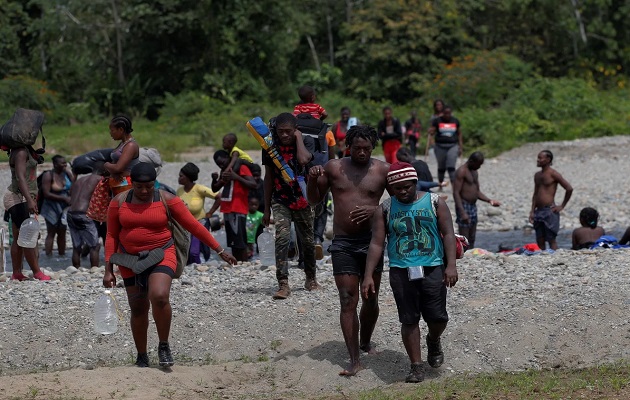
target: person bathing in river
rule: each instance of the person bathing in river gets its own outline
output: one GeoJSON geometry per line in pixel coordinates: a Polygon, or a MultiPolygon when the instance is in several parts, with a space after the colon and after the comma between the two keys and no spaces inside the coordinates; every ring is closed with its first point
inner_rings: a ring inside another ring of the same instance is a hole
{"type": "Polygon", "coordinates": [[[44,218],[46,222],[47,234],[45,241],[45,254],[50,257],[53,252],[53,246],[56,235],[57,238],[58,254],[64,257],[66,248],[66,232],[67,228],[63,221],[63,215],[64,211],[71,203],[70,191],[75,177],[67,170],[67,163],[65,158],[59,154],[52,157],[53,169],[48,171],[43,172],[41,179],[42,183],[42,193],[44,197],[40,213],[44,218]]]}
{"type": "Polygon", "coordinates": [[[599,213],[595,209],[588,207],[581,209],[579,217],[581,227],[574,230],[572,234],[572,250],[587,249],[593,246],[598,239],[605,234],[605,230],[602,227],[598,226],[599,213]]]}

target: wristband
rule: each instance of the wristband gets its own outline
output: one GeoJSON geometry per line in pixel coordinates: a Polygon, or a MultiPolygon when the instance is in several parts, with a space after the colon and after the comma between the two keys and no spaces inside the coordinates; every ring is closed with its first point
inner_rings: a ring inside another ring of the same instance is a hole
{"type": "Polygon", "coordinates": [[[225,252],[225,249],[223,249],[219,251],[218,250],[217,255],[219,255],[219,256],[225,252]]]}

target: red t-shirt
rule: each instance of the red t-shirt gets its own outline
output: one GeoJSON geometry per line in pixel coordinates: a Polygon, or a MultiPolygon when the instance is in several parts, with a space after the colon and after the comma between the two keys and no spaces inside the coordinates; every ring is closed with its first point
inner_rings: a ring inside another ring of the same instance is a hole
{"type": "MultiPolygon", "coordinates": [[[[248,201],[249,189],[239,182],[235,180],[233,180],[230,185],[229,190],[227,190],[227,196],[225,189],[222,193],[221,212],[224,213],[237,213],[247,215],[249,210],[248,201]]],[[[241,176],[252,176],[251,172],[247,166],[241,164],[238,174],[241,176]]]]}
{"type": "MultiPolygon", "coordinates": [[[[160,201],[149,203],[135,204],[124,202],[120,207],[117,199],[112,199],[108,211],[107,238],[105,242],[105,260],[109,261],[112,254],[119,251],[119,247],[121,243],[127,253],[135,254],[164,246],[171,239],[172,234],[168,227],[168,218],[164,204],[160,201]]],[[[216,251],[220,246],[208,230],[195,219],[179,196],[167,201],[172,218],[178,222],[193,235],[216,251]]],[[[158,265],[166,266],[175,271],[177,263],[175,246],[171,245],[165,252],[164,258],[158,265]]],[[[123,278],[128,278],[134,275],[131,269],[119,266],[120,272],[123,278]]]]}
{"type": "Polygon", "coordinates": [[[310,114],[313,118],[317,119],[321,119],[321,116],[326,112],[324,108],[320,105],[315,103],[300,103],[302,104],[297,104],[294,108],[293,114],[296,116],[303,113],[310,114]]]}

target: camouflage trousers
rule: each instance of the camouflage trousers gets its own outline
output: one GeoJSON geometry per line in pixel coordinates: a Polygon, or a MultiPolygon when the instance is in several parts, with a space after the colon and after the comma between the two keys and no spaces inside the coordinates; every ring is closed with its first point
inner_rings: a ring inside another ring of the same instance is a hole
{"type": "Polygon", "coordinates": [[[276,232],[275,240],[276,276],[279,281],[288,279],[289,273],[289,268],[288,255],[291,232],[291,223],[293,222],[299,238],[302,240],[302,246],[305,269],[305,273],[308,278],[315,278],[316,273],[316,269],[314,245],[314,233],[313,229],[314,217],[313,211],[310,206],[302,210],[292,210],[285,206],[273,201],[272,206],[273,216],[276,232]]]}

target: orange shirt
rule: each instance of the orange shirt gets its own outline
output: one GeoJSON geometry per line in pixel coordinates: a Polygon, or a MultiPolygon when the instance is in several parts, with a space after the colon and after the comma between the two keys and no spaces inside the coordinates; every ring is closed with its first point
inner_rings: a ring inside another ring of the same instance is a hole
{"type": "Polygon", "coordinates": [[[326,140],[329,147],[333,147],[336,145],[336,141],[333,132],[329,130],[326,134],[326,140]]]}

